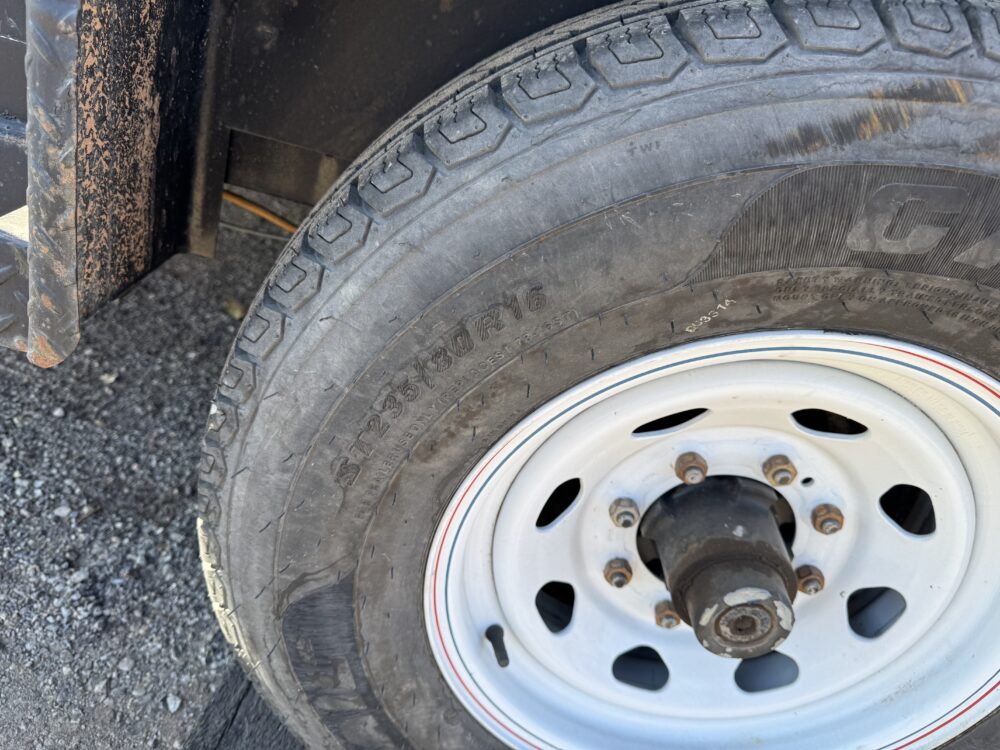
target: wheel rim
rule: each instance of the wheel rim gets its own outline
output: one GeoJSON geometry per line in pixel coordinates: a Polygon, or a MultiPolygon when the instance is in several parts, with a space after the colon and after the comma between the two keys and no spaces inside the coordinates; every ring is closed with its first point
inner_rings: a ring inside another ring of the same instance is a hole
{"type": "Polygon", "coordinates": [[[425,620],[436,661],[457,698],[490,732],[512,747],[628,747],[736,748],[759,736],[772,748],[800,748],[803,735],[820,745],[894,749],[940,746],[995,708],[1000,647],[990,635],[1000,619],[1000,549],[988,542],[1000,531],[1000,513],[986,502],[1000,457],[1000,386],[987,376],[941,354],[886,339],[817,332],[745,334],[690,344],[629,362],[573,388],[531,414],[490,450],[459,488],[442,518],[432,545],[425,577],[425,620]],[[768,457],[786,455],[798,476],[779,490],[795,515],[793,563],[822,571],[822,591],[795,597],[795,629],[774,655],[740,663],[702,650],[689,626],[660,627],[657,606],[670,598],[663,582],[643,560],[635,527],[616,526],[610,509],[616,498],[633,499],[640,514],[680,481],[674,469],[678,457],[691,451],[705,457],[709,475],[744,476],[764,482],[768,457]],[[605,568],[612,559],[628,562],[632,577],[621,589],[608,584],[605,568]],[[843,514],[842,530],[821,534],[822,504],[843,514]]]}

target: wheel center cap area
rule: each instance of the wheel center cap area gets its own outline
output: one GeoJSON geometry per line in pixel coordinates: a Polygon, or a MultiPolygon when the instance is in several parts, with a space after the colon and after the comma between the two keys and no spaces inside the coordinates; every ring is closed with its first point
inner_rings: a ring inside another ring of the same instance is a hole
{"type": "Polygon", "coordinates": [[[665,581],[681,619],[691,625],[699,643],[712,653],[731,658],[754,658],[776,649],[790,635],[794,621],[791,604],[798,587],[787,545],[780,532],[777,509],[783,498],[774,490],[761,482],[734,476],[719,476],[691,485],[682,485],[662,495],[647,511],[640,525],[640,543],[652,544],[663,568],[665,581]]]}

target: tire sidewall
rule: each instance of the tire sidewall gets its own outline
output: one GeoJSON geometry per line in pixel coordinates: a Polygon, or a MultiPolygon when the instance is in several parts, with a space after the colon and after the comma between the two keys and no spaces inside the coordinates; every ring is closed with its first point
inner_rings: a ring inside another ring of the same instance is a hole
{"type": "MultiPolygon", "coordinates": [[[[238,465],[255,468],[232,482],[231,495],[240,497],[244,513],[231,521],[229,538],[257,543],[230,546],[231,567],[251,571],[249,578],[270,583],[263,598],[249,582],[238,598],[258,602],[245,610],[249,631],[271,632],[256,651],[282,644],[288,660],[274,669],[297,680],[310,704],[323,705],[351,690],[352,707],[387,711],[380,742],[393,747],[404,737],[416,747],[462,748],[500,746],[458,705],[436,667],[425,632],[422,599],[426,556],[437,522],[460,482],[488,448],[528,413],[576,383],[633,358],[710,336],[783,328],[835,329],[893,336],[955,356],[996,376],[999,297],[988,268],[964,278],[933,278],[915,261],[904,271],[892,256],[858,260],[854,267],[827,267],[822,256],[798,258],[794,268],[759,267],[706,275],[725,236],[758,197],[805,169],[833,165],[899,164],[971,171],[980,157],[958,153],[952,145],[983,138],[982,114],[955,102],[923,102],[913,127],[877,139],[835,143],[792,157],[767,146],[801,123],[856,109],[857,98],[874,85],[870,76],[841,76],[837,98],[808,99],[817,82],[805,78],[785,87],[779,102],[764,79],[681,111],[637,102],[627,128],[609,128],[610,114],[470,176],[460,196],[446,196],[396,224],[381,246],[327,301],[294,324],[295,341],[266,385],[268,393],[295,395],[262,403],[240,441],[238,465]],[[686,143],[682,154],[664,145],[686,143]]],[[[343,721],[336,708],[316,711],[326,723],[343,721]]],[[[795,220],[818,221],[821,204],[795,220]]]]}

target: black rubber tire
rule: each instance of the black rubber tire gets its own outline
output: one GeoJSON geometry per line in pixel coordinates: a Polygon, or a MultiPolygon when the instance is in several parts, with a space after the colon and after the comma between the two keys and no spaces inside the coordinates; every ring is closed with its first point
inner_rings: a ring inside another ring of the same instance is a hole
{"type": "MultiPolygon", "coordinates": [[[[406,118],[348,170],[293,239],[250,311],[222,375],[204,446],[200,536],[206,578],[222,629],[265,697],[309,747],[473,749],[500,745],[457,705],[434,664],[424,630],[421,597],[424,560],[437,519],[453,490],[486,449],[521,417],[576,382],[634,357],[702,337],[756,329],[831,328],[889,335],[932,347],[1000,376],[1000,4],[946,0],[752,0],[662,7],[648,3],[616,5],[532,38],[470,72],[406,118]]],[[[995,745],[997,722],[991,719],[957,742],[963,750],[995,745]]]]}

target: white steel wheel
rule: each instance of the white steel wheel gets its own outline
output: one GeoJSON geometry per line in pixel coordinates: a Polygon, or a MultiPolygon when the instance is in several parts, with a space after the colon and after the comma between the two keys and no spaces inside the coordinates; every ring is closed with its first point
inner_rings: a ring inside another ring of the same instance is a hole
{"type": "Polygon", "coordinates": [[[462,706],[504,743],[519,748],[661,748],[716,750],[762,745],[771,750],[801,750],[804,746],[895,750],[940,747],[1000,705],[1000,640],[1000,504],[993,502],[1000,464],[1000,385],[983,373],[935,352],[887,339],[826,332],[783,332],[740,335],[702,341],[637,359],[590,379],[538,409],[490,449],[457,490],[436,531],[425,573],[425,620],[436,663],[462,706]],[[705,462],[708,476],[735,476],[775,485],[791,513],[781,527],[795,567],[815,575],[800,580],[790,637],[765,657],[742,660],[723,658],[706,650],[664,604],[670,597],[659,570],[639,540],[638,521],[657,500],[681,484],[677,459],[693,452],[705,462]],[[787,472],[769,476],[767,461],[786,456],[787,472]],[[608,567],[615,560],[625,565],[622,577],[608,567]]]}

